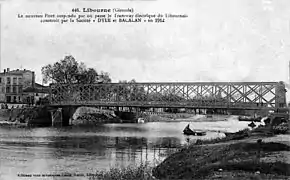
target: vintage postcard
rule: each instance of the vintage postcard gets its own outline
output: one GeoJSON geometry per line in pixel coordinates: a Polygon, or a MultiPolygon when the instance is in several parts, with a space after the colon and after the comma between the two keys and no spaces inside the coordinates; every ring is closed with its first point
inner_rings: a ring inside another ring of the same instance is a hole
{"type": "Polygon", "coordinates": [[[141,180],[170,179],[289,179],[290,173],[289,114],[290,48],[290,1],[284,0],[99,0],[0,0],[0,180],[36,180],[49,179],[58,180],[137,179],[141,180]]]}

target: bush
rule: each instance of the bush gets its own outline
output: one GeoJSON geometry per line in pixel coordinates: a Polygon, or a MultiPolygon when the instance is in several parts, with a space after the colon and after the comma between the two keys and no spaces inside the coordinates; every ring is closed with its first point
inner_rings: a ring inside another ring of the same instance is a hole
{"type": "Polygon", "coordinates": [[[142,164],[136,167],[130,167],[130,166],[126,168],[112,168],[108,171],[100,171],[96,172],[95,176],[88,178],[91,180],[134,180],[152,180],[154,179],[152,175],[151,174],[151,170],[152,168],[147,165],[149,164],[142,164]]]}
{"type": "Polygon", "coordinates": [[[285,122],[278,125],[274,126],[273,125],[272,131],[273,129],[274,134],[284,134],[289,130],[289,126],[287,122],[286,124],[285,122]]]}

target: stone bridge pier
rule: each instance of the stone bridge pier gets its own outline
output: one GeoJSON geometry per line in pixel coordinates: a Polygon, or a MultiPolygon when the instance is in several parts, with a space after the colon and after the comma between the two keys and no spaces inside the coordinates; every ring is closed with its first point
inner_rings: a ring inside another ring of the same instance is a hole
{"type": "Polygon", "coordinates": [[[54,127],[58,127],[67,126],[71,125],[71,122],[73,114],[75,113],[78,107],[76,106],[64,106],[60,107],[53,107],[50,111],[52,123],[53,128],[54,127]]]}

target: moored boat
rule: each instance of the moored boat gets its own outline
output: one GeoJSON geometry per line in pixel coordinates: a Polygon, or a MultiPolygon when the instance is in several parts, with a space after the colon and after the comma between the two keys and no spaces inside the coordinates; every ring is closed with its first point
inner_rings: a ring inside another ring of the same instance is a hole
{"type": "Polygon", "coordinates": [[[145,123],[145,122],[144,118],[138,118],[137,122],[140,123],[145,123]]]}
{"type": "Polygon", "coordinates": [[[183,131],[184,134],[187,135],[202,136],[206,135],[206,132],[204,131],[194,131],[190,129],[189,124],[188,124],[183,131]]]}
{"type": "Polygon", "coordinates": [[[213,118],[213,115],[206,115],[206,118],[213,118]]]}
{"type": "Polygon", "coordinates": [[[235,133],[225,132],[225,134],[224,132],[225,136],[229,136],[237,134],[235,133]]]}

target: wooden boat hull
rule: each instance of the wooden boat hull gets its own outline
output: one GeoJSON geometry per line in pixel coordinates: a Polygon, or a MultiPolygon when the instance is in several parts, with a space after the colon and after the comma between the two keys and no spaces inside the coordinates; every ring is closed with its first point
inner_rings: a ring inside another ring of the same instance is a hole
{"type": "Polygon", "coordinates": [[[200,131],[194,131],[190,130],[189,132],[189,130],[185,130],[182,132],[186,135],[200,136],[202,136],[206,135],[206,132],[200,131]]]}
{"type": "Polygon", "coordinates": [[[226,137],[227,136],[235,135],[237,133],[230,133],[226,132],[224,133],[226,137]]]}

